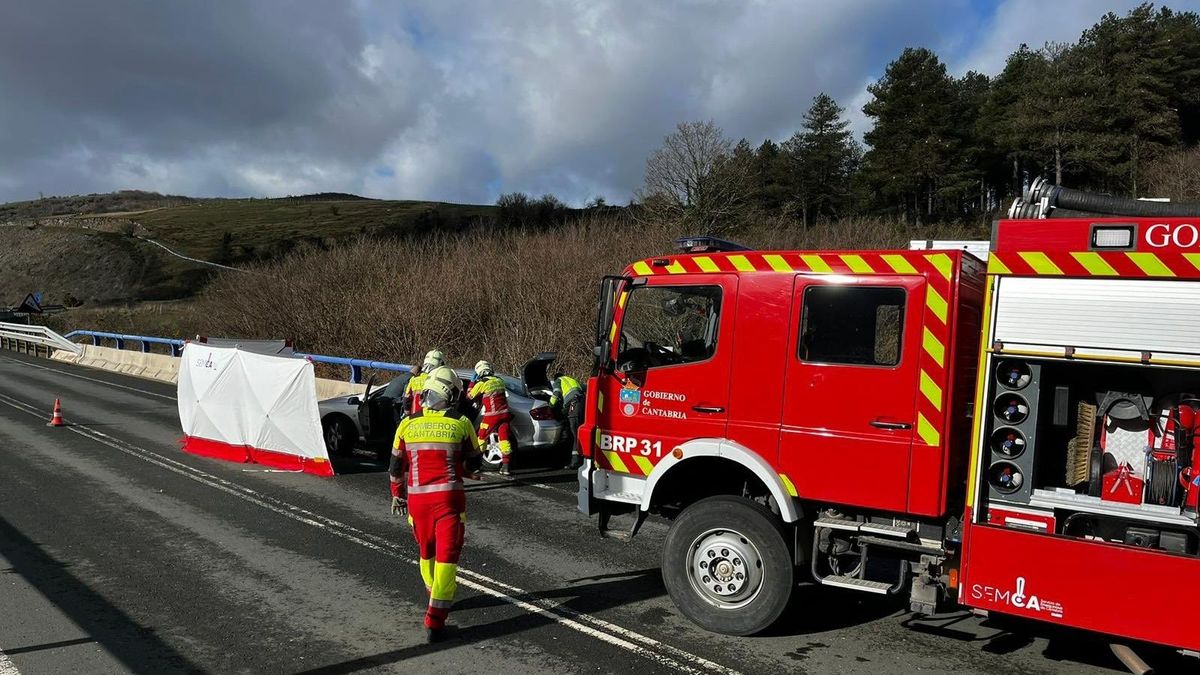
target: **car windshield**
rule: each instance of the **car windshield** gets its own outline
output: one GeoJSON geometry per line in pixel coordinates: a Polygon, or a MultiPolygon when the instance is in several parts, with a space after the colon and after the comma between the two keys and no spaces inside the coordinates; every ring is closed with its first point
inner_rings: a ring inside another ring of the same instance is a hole
{"type": "Polygon", "coordinates": [[[379,396],[396,399],[402,398],[404,393],[405,388],[410,378],[410,375],[402,375],[392,380],[385,386],[381,390],[379,396]]]}

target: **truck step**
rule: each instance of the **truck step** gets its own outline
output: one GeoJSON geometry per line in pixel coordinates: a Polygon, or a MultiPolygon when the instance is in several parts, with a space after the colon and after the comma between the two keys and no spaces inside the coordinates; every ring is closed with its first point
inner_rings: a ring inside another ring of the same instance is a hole
{"type": "Polygon", "coordinates": [[[868,522],[861,524],[860,532],[884,536],[895,537],[901,539],[906,539],[915,534],[915,528],[879,523],[868,522]]]}
{"type": "Polygon", "coordinates": [[[861,522],[849,519],[824,516],[817,519],[814,523],[816,527],[856,532],[865,524],[861,522]]]}
{"type": "Polygon", "coordinates": [[[890,524],[858,521],[846,518],[841,518],[826,516],[822,516],[815,521],[815,527],[854,532],[859,532],[901,539],[908,539],[917,533],[913,527],[898,526],[890,524]]]}
{"type": "Polygon", "coordinates": [[[888,594],[892,586],[885,582],[871,581],[848,576],[834,575],[821,578],[820,582],[825,585],[879,594],[888,594]]]}

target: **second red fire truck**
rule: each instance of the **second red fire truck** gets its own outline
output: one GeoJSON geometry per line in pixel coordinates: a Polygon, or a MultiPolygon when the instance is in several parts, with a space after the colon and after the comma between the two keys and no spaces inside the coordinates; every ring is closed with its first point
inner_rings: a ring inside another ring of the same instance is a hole
{"type": "Polygon", "coordinates": [[[710,239],[681,240],[681,252],[635,262],[621,275],[604,279],[597,339],[597,369],[588,386],[587,418],[579,434],[587,461],[580,473],[579,507],[611,534],[612,515],[631,514],[630,536],[652,512],[673,519],[663,547],[663,577],[681,612],[706,629],[739,636],[761,631],[778,619],[799,582],[808,581],[866,593],[904,595],[914,611],[930,613],[949,603],[1200,651],[1200,623],[1187,594],[1200,578],[1197,502],[1200,487],[1200,225],[1195,218],[1081,217],[998,221],[987,263],[961,251],[752,251],[710,239]]]}

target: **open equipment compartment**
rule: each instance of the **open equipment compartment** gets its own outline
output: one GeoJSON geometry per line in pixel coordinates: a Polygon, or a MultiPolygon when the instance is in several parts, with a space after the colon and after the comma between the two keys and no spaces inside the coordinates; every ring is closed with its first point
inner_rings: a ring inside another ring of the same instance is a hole
{"type": "Polygon", "coordinates": [[[981,446],[981,523],[1194,556],[1200,548],[1196,506],[1200,463],[1193,439],[1200,402],[1200,349],[1193,336],[1200,334],[1200,296],[1193,281],[1155,278],[1071,278],[1053,274],[996,277],[988,349],[981,446]]]}

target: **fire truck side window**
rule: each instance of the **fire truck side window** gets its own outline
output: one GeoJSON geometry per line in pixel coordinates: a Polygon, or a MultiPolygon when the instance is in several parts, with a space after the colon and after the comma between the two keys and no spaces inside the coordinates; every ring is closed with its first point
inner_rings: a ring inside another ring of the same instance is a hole
{"type": "Polygon", "coordinates": [[[813,286],[805,289],[798,349],[799,358],[805,361],[827,363],[880,366],[893,366],[899,364],[906,292],[900,288],[844,286],[813,286]]]}
{"type": "Polygon", "coordinates": [[[643,286],[633,290],[627,302],[622,325],[617,364],[620,370],[634,371],[663,366],[690,363],[706,360],[714,356],[719,323],[721,288],[717,286],[643,286]]]}

